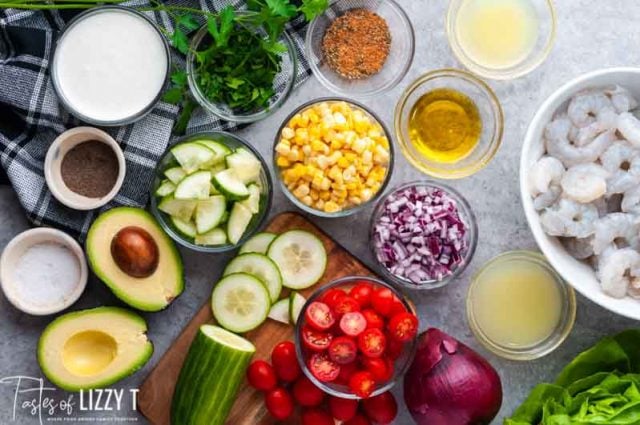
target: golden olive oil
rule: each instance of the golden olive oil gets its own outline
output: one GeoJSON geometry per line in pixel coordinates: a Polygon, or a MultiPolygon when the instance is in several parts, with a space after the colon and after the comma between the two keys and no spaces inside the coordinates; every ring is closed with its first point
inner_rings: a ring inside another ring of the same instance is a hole
{"type": "Polygon", "coordinates": [[[409,123],[409,136],[412,144],[417,151],[428,160],[443,163],[454,163],[464,158],[472,151],[479,141],[482,130],[482,123],[479,111],[472,99],[457,90],[443,88],[434,90],[423,95],[415,104],[410,112],[409,123]]]}

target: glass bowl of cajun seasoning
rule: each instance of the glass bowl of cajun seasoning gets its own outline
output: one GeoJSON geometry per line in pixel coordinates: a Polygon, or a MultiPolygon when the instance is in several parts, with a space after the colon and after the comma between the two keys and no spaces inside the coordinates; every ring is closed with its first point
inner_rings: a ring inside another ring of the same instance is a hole
{"type": "Polygon", "coordinates": [[[415,48],[415,39],[414,30],[410,20],[402,8],[393,0],[337,0],[323,14],[312,21],[308,28],[305,47],[313,73],[323,85],[332,91],[341,95],[364,97],[372,97],[388,90],[397,85],[406,74],[413,60],[415,48]]]}
{"type": "Polygon", "coordinates": [[[115,140],[107,133],[99,129],[91,127],[77,127],[63,133],[54,140],[47,153],[44,166],[45,179],[52,194],[59,202],[70,208],[78,210],[91,210],[103,206],[115,197],[122,185],[126,171],[126,166],[123,151],[115,140]]]}

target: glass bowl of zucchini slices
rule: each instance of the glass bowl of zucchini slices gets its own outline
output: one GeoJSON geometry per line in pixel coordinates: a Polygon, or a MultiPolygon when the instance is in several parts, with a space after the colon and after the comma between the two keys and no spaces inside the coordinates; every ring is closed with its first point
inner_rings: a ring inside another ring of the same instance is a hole
{"type": "Polygon", "coordinates": [[[231,250],[244,243],[262,226],[270,207],[272,195],[272,181],[265,161],[247,141],[229,133],[217,131],[198,133],[183,137],[169,147],[157,165],[151,191],[151,210],[165,231],[178,243],[193,250],[204,252],[222,252],[231,250]]]}

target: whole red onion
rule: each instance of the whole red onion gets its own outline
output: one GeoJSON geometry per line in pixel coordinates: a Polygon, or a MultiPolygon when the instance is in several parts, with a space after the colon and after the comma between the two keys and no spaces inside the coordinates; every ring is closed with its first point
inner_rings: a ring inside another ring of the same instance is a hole
{"type": "Polygon", "coordinates": [[[414,360],[405,377],[404,386],[404,398],[408,409],[418,425],[480,425],[489,424],[499,411],[502,401],[502,391],[500,377],[494,368],[480,355],[455,339],[439,330],[433,328],[420,335],[418,349],[414,360]]]}

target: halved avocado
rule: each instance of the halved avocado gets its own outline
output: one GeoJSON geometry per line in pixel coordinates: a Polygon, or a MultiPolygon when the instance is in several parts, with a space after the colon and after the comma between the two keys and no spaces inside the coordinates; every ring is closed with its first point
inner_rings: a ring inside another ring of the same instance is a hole
{"type": "Polygon", "coordinates": [[[165,233],[151,214],[139,208],[127,207],[118,207],[104,212],[92,224],[87,235],[86,250],[89,264],[93,271],[111,290],[121,300],[134,308],[145,311],[159,311],[169,305],[184,289],[183,265],[181,257],[174,243],[165,233]]]}
{"type": "Polygon", "coordinates": [[[38,361],[43,372],[52,383],[68,391],[106,387],[130,375],[144,365],[153,354],[153,344],[146,338],[147,325],[143,318],[133,312],[117,307],[99,307],[65,314],[57,318],[46,327],[39,340],[37,353],[38,361]]]}

